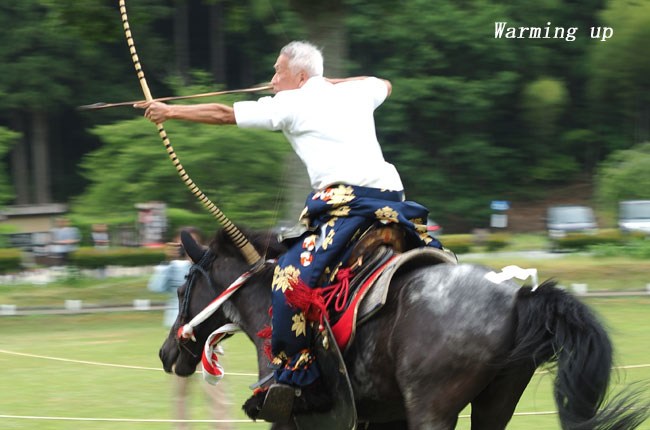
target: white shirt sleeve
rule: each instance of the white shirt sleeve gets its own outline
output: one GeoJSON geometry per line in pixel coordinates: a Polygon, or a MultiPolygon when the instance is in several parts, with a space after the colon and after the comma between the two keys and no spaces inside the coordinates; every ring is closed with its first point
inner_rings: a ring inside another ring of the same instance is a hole
{"type": "Polygon", "coordinates": [[[358,90],[363,98],[372,100],[373,104],[373,109],[375,109],[384,102],[388,95],[388,87],[384,81],[375,77],[369,77],[365,79],[346,82],[338,85],[349,85],[354,87],[357,92],[358,90]]]}
{"type": "Polygon", "coordinates": [[[245,101],[237,102],[233,104],[236,122],[239,128],[244,128],[270,130],[279,130],[285,127],[288,123],[290,119],[289,110],[285,108],[282,98],[277,95],[274,97],[264,97],[256,101],[245,101]]]}
{"type": "Polygon", "coordinates": [[[379,106],[384,102],[388,95],[388,88],[386,84],[383,80],[373,77],[366,78],[363,82],[369,87],[369,91],[373,94],[374,106],[375,110],[379,106]]]}

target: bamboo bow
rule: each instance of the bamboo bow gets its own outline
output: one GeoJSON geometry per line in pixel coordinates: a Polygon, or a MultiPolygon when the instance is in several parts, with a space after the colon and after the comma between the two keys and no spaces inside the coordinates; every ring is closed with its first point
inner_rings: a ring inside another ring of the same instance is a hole
{"type": "MultiPolygon", "coordinates": [[[[156,126],[163,143],[178,173],[190,190],[201,202],[216,219],[222,224],[225,231],[234,243],[241,251],[244,257],[249,264],[255,264],[261,262],[262,258],[253,246],[243,234],[221,211],[217,206],[212,203],[192,180],[186,172],[176,155],[162,124],[158,123],[156,126]]],[[[145,97],[146,101],[152,101],[153,99],[145,78],[136,50],[131,32],[126,9],[125,0],[120,0],[119,3],[125,34],[136,72],[145,97]]]]}

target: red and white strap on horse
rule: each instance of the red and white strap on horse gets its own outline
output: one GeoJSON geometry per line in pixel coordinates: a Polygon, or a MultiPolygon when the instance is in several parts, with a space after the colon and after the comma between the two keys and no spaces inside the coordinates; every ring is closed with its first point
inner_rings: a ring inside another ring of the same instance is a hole
{"type": "MultiPolygon", "coordinates": [[[[178,329],[177,336],[180,339],[191,339],[192,341],[196,341],[194,334],[194,328],[199,325],[207,319],[247,281],[253,274],[257,272],[262,265],[259,265],[244,273],[238,278],[220,295],[209,304],[188,323],[178,329]]],[[[276,260],[267,260],[267,263],[274,263],[276,260]]]]}
{"type": "Polygon", "coordinates": [[[210,334],[204,346],[204,349],[202,357],[202,371],[204,380],[212,385],[218,384],[224,376],[224,369],[218,362],[218,355],[225,355],[219,343],[223,338],[236,332],[241,330],[239,326],[233,323],[229,323],[221,327],[210,334]]]}

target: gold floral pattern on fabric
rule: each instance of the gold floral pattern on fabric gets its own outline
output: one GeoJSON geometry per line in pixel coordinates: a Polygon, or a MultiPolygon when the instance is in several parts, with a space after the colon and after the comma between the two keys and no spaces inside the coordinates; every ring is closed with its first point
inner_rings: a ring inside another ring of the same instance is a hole
{"type": "Polygon", "coordinates": [[[426,233],[427,231],[427,227],[426,225],[421,218],[416,218],[408,220],[413,223],[416,231],[419,233],[426,233]]]}
{"type": "MultiPolygon", "coordinates": [[[[355,199],[354,191],[353,187],[349,186],[340,185],[336,188],[332,189],[328,201],[327,199],[327,204],[335,206],[348,203],[355,199]]],[[[328,192],[330,191],[328,188],[328,192]]]]}
{"type": "Polygon", "coordinates": [[[274,273],[272,285],[272,291],[282,290],[282,293],[285,293],[287,289],[292,289],[291,284],[297,282],[300,275],[300,270],[292,265],[288,265],[288,266],[284,268],[280,268],[280,266],[276,266],[274,273]]]}
{"type": "Polygon", "coordinates": [[[306,322],[304,314],[302,312],[298,314],[297,314],[292,317],[293,323],[291,330],[296,333],[296,337],[300,336],[302,333],[302,335],[306,335],[306,322]]]}
{"type": "Polygon", "coordinates": [[[335,230],[331,229],[328,233],[323,242],[321,246],[322,249],[325,250],[327,249],[329,245],[333,243],[333,239],[335,235],[335,230]]]}
{"type": "Polygon", "coordinates": [[[334,216],[343,216],[343,217],[347,216],[350,212],[351,208],[349,206],[345,205],[333,209],[327,212],[331,215],[334,216]]]}
{"type": "Polygon", "coordinates": [[[388,206],[386,206],[382,208],[375,211],[375,215],[378,220],[386,220],[391,221],[397,223],[399,222],[398,217],[398,212],[388,206]]]}
{"type": "Polygon", "coordinates": [[[339,218],[335,216],[334,216],[325,223],[325,225],[326,225],[333,228],[334,227],[336,222],[339,218]]]}
{"type": "Polygon", "coordinates": [[[288,360],[288,357],[284,351],[281,351],[280,353],[275,356],[271,362],[272,364],[277,365],[281,365],[286,361],[288,360]]]}
{"type": "Polygon", "coordinates": [[[308,350],[304,350],[296,362],[295,367],[298,367],[304,364],[308,364],[311,360],[311,356],[308,350]]]}
{"type": "Polygon", "coordinates": [[[419,233],[419,236],[422,241],[426,244],[428,245],[433,239],[426,233],[419,233]]]}

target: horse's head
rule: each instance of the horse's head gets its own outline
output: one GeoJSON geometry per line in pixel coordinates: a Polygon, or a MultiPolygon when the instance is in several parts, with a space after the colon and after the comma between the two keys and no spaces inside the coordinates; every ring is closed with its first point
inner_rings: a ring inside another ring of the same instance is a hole
{"type": "MultiPolygon", "coordinates": [[[[189,339],[179,339],[178,334],[179,329],[189,322],[211,302],[227,289],[229,285],[250,268],[239,250],[223,231],[219,231],[207,249],[201,248],[189,234],[181,236],[181,240],[188,256],[192,259],[193,263],[184,285],[178,289],[179,312],[167,338],[160,349],[159,356],[166,372],[174,372],[181,376],[187,376],[193,373],[201,359],[204,344],[211,332],[217,328],[230,322],[242,325],[242,319],[237,307],[227,302],[202,323],[193,329],[196,341],[189,339]]],[[[272,244],[273,249],[268,248],[268,234],[264,240],[262,235],[257,248],[267,248],[271,254],[278,254],[276,244],[272,244]]]]}

